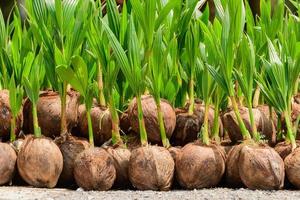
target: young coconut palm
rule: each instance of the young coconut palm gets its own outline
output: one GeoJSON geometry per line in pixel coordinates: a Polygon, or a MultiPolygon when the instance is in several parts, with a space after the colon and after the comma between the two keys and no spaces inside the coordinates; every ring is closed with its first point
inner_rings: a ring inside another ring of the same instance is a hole
{"type": "MultiPolygon", "coordinates": [[[[35,37],[38,41],[45,49],[44,59],[46,60],[45,65],[47,73],[47,78],[51,84],[52,89],[60,92],[46,91],[41,94],[37,105],[37,109],[39,118],[39,123],[43,132],[48,136],[62,136],[55,140],[62,152],[64,159],[64,168],[59,182],[63,185],[69,185],[74,182],[73,175],[73,165],[76,155],[89,147],[88,142],[82,139],[70,136],[70,131],[77,123],[77,113],[79,101],[79,94],[71,90],[67,91],[68,81],[61,80],[55,71],[55,66],[63,64],[69,66],[72,55],[81,51],[82,44],[84,41],[88,25],[88,18],[92,15],[86,10],[90,10],[91,4],[90,2],[87,3],[80,0],[69,0],[65,1],[28,1],[28,8],[29,22],[34,31],[33,32],[35,37]]],[[[31,105],[25,104],[27,113],[31,110],[31,105]]],[[[29,123],[33,118],[27,117],[29,123]]],[[[32,128],[28,127],[29,131],[32,128]]]]}
{"type": "Polygon", "coordinates": [[[276,112],[280,113],[284,118],[286,126],[286,138],[285,136],[286,145],[290,146],[290,148],[286,148],[284,151],[280,152],[282,157],[284,158],[285,169],[290,182],[297,187],[300,187],[300,181],[299,176],[295,176],[295,171],[299,170],[298,164],[299,162],[297,158],[299,154],[295,138],[296,138],[296,133],[291,121],[291,110],[292,106],[291,103],[296,82],[299,77],[300,72],[299,63],[300,65],[299,47],[294,48],[295,41],[296,37],[293,33],[289,35],[289,40],[281,40],[280,46],[281,51],[276,50],[275,46],[270,40],[268,41],[269,53],[269,60],[265,62],[265,77],[259,76],[258,79],[258,84],[259,84],[267,102],[275,108],[276,112]]]}
{"type": "Polygon", "coordinates": [[[42,136],[41,130],[38,123],[37,108],[37,103],[38,101],[41,83],[44,79],[45,73],[44,66],[44,62],[41,50],[39,53],[31,64],[29,76],[23,76],[23,82],[26,93],[28,97],[32,103],[32,111],[34,132],[34,136],[32,135],[27,136],[22,144],[21,148],[19,152],[17,162],[18,170],[22,178],[29,184],[36,187],[44,187],[53,188],[57,183],[59,177],[62,171],[63,165],[63,158],[61,153],[57,145],[50,139],[42,136]]]}
{"type": "Polygon", "coordinates": [[[68,81],[81,95],[84,100],[86,108],[86,115],[88,123],[89,136],[89,140],[91,147],[83,151],[79,154],[77,156],[74,163],[74,177],[78,186],[86,190],[107,190],[111,188],[116,178],[116,171],[114,166],[112,157],[103,149],[94,147],[94,139],[92,125],[91,114],[91,110],[93,102],[94,92],[97,87],[96,83],[91,79],[89,77],[88,68],[82,57],[78,56],[73,56],[71,60],[72,65],[73,69],[65,65],[61,65],[56,68],[58,74],[63,81],[68,81]]]}
{"type": "Polygon", "coordinates": [[[210,38],[211,44],[215,46],[216,53],[220,61],[220,68],[218,69],[208,66],[208,68],[215,80],[223,89],[227,94],[231,101],[232,106],[242,134],[244,141],[243,143],[232,148],[229,152],[226,163],[227,167],[226,178],[227,182],[233,186],[245,184],[248,187],[254,189],[279,189],[283,187],[284,173],[283,161],[277,153],[270,147],[257,145],[251,138],[251,136],[242,119],[240,114],[235,95],[233,84],[233,75],[235,60],[236,55],[237,57],[237,50],[243,37],[243,32],[245,20],[245,11],[243,1],[235,1],[229,0],[226,5],[224,10],[221,4],[217,6],[220,10],[218,11],[222,23],[221,40],[217,38],[213,31],[206,32],[206,37],[210,38]],[[264,165],[264,171],[258,169],[260,165],[264,165]],[[254,158],[257,162],[251,162],[254,158]],[[259,166],[255,164],[259,162],[259,166]]]}
{"type": "Polygon", "coordinates": [[[14,77],[14,73],[10,81],[9,88],[9,106],[10,104],[12,118],[11,119],[10,136],[10,140],[11,144],[10,145],[5,143],[0,143],[1,160],[0,171],[0,185],[3,185],[11,182],[13,178],[16,168],[17,155],[15,150],[16,149],[12,146],[15,141],[16,137],[16,134],[18,130],[16,127],[16,119],[19,115],[22,107],[23,93],[23,89],[20,85],[16,86],[14,77]]]}
{"type": "Polygon", "coordinates": [[[110,41],[113,50],[119,65],[136,97],[135,101],[137,102],[138,117],[140,138],[142,146],[133,150],[131,154],[129,166],[129,178],[133,186],[141,190],[168,190],[171,186],[174,169],[174,162],[169,152],[164,147],[152,146],[148,145],[147,135],[143,113],[141,96],[145,88],[145,75],[141,65],[141,61],[138,40],[134,23],[133,16],[130,16],[127,35],[129,35],[128,40],[128,54],[126,54],[120,43],[105,22],[102,20],[103,27],[110,41]],[[142,166],[141,163],[148,163],[142,166]]]}
{"type": "MultiPolygon", "coordinates": [[[[165,132],[167,137],[170,138],[175,128],[175,123],[173,117],[173,108],[165,100],[160,102],[160,98],[158,95],[162,89],[157,87],[159,79],[162,79],[161,75],[155,74],[154,70],[158,68],[157,64],[152,60],[155,46],[154,40],[155,34],[162,25],[164,25],[165,20],[170,14],[174,12],[174,8],[180,6],[180,1],[176,0],[163,2],[159,1],[145,0],[147,1],[135,0],[130,1],[132,8],[132,13],[134,14],[134,18],[138,23],[137,28],[141,28],[141,35],[137,37],[143,37],[142,41],[143,53],[143,58],[141,62],[145,69],[145,74],[150,75],[151,83],[149,89],[152,96],[142,96],[141,100],[146,130],[149,142],[156,143],[161,143],[160,133],[162,131],[159,117],[154,107],[159,106],[161,118],[162,118],[165,125],[165,132]],[[155,95],[153,89],[157,90],[155,95]],[[158,78],[154,80],[153,78],[158,78]]],[[[128,112],[131,127],[133,131],[138,132],[138,120],[137,101],[133,100],[129,105],[128,112]]]]}
{"type": "Polygon", "coordinates": [[[188,189],[197,189],[217,186],[223,176],[225,169],[225,152],[216,144],[210,142],[209,135],[209,122],[208,120],[212,95],[215,89],[216,84],[209,73],[207,66],[208,65],[207,60],[211,58],[205,51],[205,47],[202,42],[201,45],[199,39],[201,39],[200,32],[200,21],[193,22],[188,30],[186,39],[188,52],[190,56],[194,56],[194,62],[199,62],[199,54],[201,50],[203,59],[202,62],[202,70],[194,75],[196,75],[195,84],[201,86],[201,87],[198,91],[203,99],[204,103],[204,121],[200,132],[202,141],[198,141],[185,145],[177,155],[176,158],[176,169],[177,179],[182,186],[188,189]],[[190,54],[191,52],[195,52],[195,54],[190,54]]]}
{"type": "MultiPolygon", "coordinates": [[[[111,142],[106,144],[105,148],[110,155],[113,159],[116,170],[116,176],[115,187],[125,187],[130,184],[128,176],[128,169],[129,161],[131,153],[126,147],[123,142],[120,133],[120,122],[116,102],[117,102],[116,95],[117,79],[120,69],[119,65],[116,64],[114,60],[113,55],[110,55],[110,49],[109,42],[104,32],[99,18],[98,17],[92,21],[88,34],[88,39],[90,46],[92,52],[97,59],[98,67],[98,86],[103,85],[99,89],[100,97],[98,97],[104,101],[106,96],[107,98],[106,106],[108,106],[109,114],[111,118],[111,123],[104,124],[102,123],[107,122],[102,118],[105,116],[100,116],[101,126],[101,130],[110,130],[110,133],[108,133],[104,136],[105,133],[101,134],[102,138],[111,137],[111,142]],[[103,126],[111,126],[104,129],[103,126]],[[103,93],[101,96],[101,91],[103,93]],[[101,37],[101,40],[98,38],[101,37]]],[[[117,35],[126,33],[127,19],[127,7],[124,1],[123,7],[121,24],[111,27],[121,27],[121,31],[117,35]]],[[[108,14],[113,19],[117,18],[118,20],[117,8],[114,1],[110,0],[107,1],[108,9],[108,14]]],[[[102,113],[108,115],[107,110],[102,113]]],[[[111,20],[110,23],[111,24],[116,20],[111,20]]],[[[93,126],[97,126],[98,122],[93,126]]]]}

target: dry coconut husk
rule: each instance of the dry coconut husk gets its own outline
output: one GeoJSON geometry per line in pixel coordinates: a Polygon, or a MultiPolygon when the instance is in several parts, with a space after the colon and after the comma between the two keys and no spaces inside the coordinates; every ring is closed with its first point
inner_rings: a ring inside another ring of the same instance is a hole
{"type": "Polygon", "coordinates": [[[163,147],[157,146],[152,146],[148,145],[150,146],[135,148],[131,153],[128,172],[129,178],[131,182],[134,187],[140,190],[153,190],[166,191],[170,189],[173,181],[174,172],[175,164],[173,159],[171,155],[168,150],[163,147]]]}
{"type": "Polygon", "coordinates": [[[73,174],[74,170],[74,163],[76,158],[78,154],[87,149],[91,147],[90,146],[89,142],[85,139],[76,137],[75,136],[67,135],[65,139],[60,141],[61,140],[57,140],[56,142],[59,147],[63,157],[63,169],[59,179],[59,185],[66,186],[70,186],[74,184],[75,182],[73,174]]]}
{"type": "MultiPolygon", "coordinates": [[[[276,129],[274,123],[266,116],[264,112],[263,113],[260,109],[254,108],[253,107],[253,111],[254,119],[257,129],[258,132],[265,136],[266,140],[267,139],[270,144],[275,144],[276,142],[276,129]]],[[[222,119],[222,120],[224,127],[228,132],[228,134],[232,142],[236,143],[234,142],[242,141],[242,136],[240,127],[236,119],[236,118],[235,114],[233,110],[229,109],[226,113],[223,114],[222,119]]],[[[239,107],[239,111],[242,119],[245,124],[246,127],[252,134],[252,130],[249,115],[248,108],[244,107],[239,107]]]]}
{"type": "Polygon", "coordinates": [[[111,157],[113,160],[114,165],[116,170],[116,179],[114,185],[115,188],[125,188],[131,185],[130,184],[130,183],[128,175],[129,162],[131,154],[131,151],[127,148],[120,146],[113,147],[109,146],[111,147],[105,147],[105,149],[111,157]]]}
{"type": "MultiPolygon", "coordinates": [[[[188,110],[189,104],[188,104],[183,108],[179,108],[175,109],[176,115],[176,127],[174,131],[173,135],[171,139],[171,143],[175,145],[180,145],[182,146],[186,144],[194,141],[197,139],[204,120],[204,113],[205,109],[204,105],[201,104],[201,102],[196,101],[194,105],[194,111],[193,115],[188,115],[188,110]]],[[[209,109],[208,117],[209,127],[213,127],[214,114],[214,110],[211,106],[209,109]]],[[[219,123],[220,124],[219,133],[221,135],[223,135],[223,126],[220,118],[219,123]]],[[[210,133],[210,128],[209,130],[209,135],[210,133]]]]}
{"type": "MultiPolygon", "coordinates": [[[[283,160],[285,160],[286,157],[291,153],[292,153],[292,147],[290,143],[286,143],[285,141],[283,142],[281,142],[277,144],[276,145],[274,148],[276,152],[280,155],[283,160]]],[[[300,141],[298,140],[296,140],[296,144],[298,148],[300,145],[300,141]]]]}
{"type": "Polygon", "coordinates": [[[107,152],[102,148],[89,148],[80,153],[77,157],[74,164],[74,177],[76,181],[77,185],[85,190],[95,190],[102,191],[109,190],[113,185],[116,178],[116,171],[113,160],[107,152]]]}
{"type": "Polygon", "coordinates": [[[195,143],[190,143],[184,146],[179,153],[176,158],[176,176],[178,181],[182,187],[189,189],[197,189],[213,187],[218,185],[221,180],[223,175],[225,171],[225,153],[219,146],[214,144],[206,145],[197,142],[195,143]]]}
{"type": "MultiPolygon", "coordinates": [[[[9,137],[10,132],[12,115],[9,100],[9,91],[7,90],[0,90],[0,114],[1,112],[0,119],[0,139],[1,137],[3,141],[8,139],[9,137]]],[[[23,115],[21,112],[16,119],[16,132],[17,134],[20,130],[23,122],[23,115]]]]}
{"type": "Polygon", "coordinates": [[[3,185],[11,182],[15,173],[16,169],[16,164],[17,156],[15,150],[8,144],[4,143],[0,143],[0,185],[3,185]]]}
{"type": "MultiPolygon", "coordinates": [[[[61,125],[61,102],[60,97],[58,93],[53,91],[45,91],[40,93],[39,99],[37,104],[37,108],[38,122],[42,132],[44,136],[53,138],[60,135],[61,125]]],[[[67,92],[66,101],[66,114],[67,130],[70,131],[77,123],[77,114],[79,99],[79,93],[72,91],[67,92]]],[[[25,133],[33,133],[32,104],[28,98],[25,102],[23,111],[24,115],[24,126],[23,128],[25,133]]]]}
{"type": "MultiPolygon", "coordinates": [[[[91,115],[92,125],[94,136],[94,141],[95,145],[100,146],[111,138],[112,129],[112,125],[111,116],[109,110],[105,107],[101,107],[97,105],[94,104],[91,110],[91,115]]],[[[76,129],[80,133],[78,134],[82,137],[88,138],[88,124],[85,105],[84,104],[79,106],[78,113],[78,125],[76,129]]]]}
{"type": "Polygon", "coordinates": [[[293,185],[299,189],[300,187],[300,173],[299,175],[300,167],[300,148],[296,148],[293,152],[288,155],[284,160],[285,171],[288,179],[293,185]]]}
{"type": "Polygon", "coordinates": [[[131,128],[130,122],[130,120],[127,109],[126,111],[121,114],[120,119],[120,128],[125,134],[126,132],[126,134],[130,132],[130,126],[131,128]]]}
{"type": "Polygon", "coordinates": [[[50,139],[45,137],[37,138],[29,134],[24,140],[18,155],[17,162],[18,170],[22,178],[29,184],[35,187],[43,187],[52,188],[56,186],[58,180],[63,168],[63,158],[61,153],[57,145],[50,139]]]}
{"type": "Polygon", "coordinates": [[[284,174],[285,176],[284,167],[284,162],[276,151],[272,148],[266,145],[260,145],[256,146],[252,145],[246,145],[240,150],[239,165],[239,173],[241,178],[243,182],[248,188],[253,189],[271,190],[278,189],[282,189],[284,184],[284,174]]]}
{"type": "Polygon", "coordinates": [[[239,144],[241,145],[236,145],[232,147],[230,151],[228,152],[226,162],[226,167],[225,180],[228,186],[236,188],[241,187],[245,186],[244,185],[241,179],[239,172],[239,168],[238,161],[239,163],[240,152],[243,146],[243,144],[239,144]]]}
{"type": "MultiPolygon", "coordinates": [[[[149,142],[156,143],[161,143],[160,131],[159,126],[157,115],[157,109],[156,104],[153,97],[149,95],[143,95],[141,98],[143,114],[146,129],[149,142]]],[[[166,134],[167,137],[170,138],[175,128],[176,122],[176,117],[175,112],[173,108],[166,100],[162,99],[160,104],[163,115],[166,134]]],[[[128,108],[128,116],[130,120],[130,124],[133,131],[137,133],[139,133],[138,110],[137,104],[136,102],[136,98],[134,98],[131,102],[128,108]]]]}

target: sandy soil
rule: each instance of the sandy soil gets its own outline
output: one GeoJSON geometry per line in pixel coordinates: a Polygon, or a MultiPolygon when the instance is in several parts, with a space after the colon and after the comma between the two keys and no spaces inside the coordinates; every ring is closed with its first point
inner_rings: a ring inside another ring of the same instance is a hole
{"type": "Polygon", "coordinates": [[[187,191],[181,190],[166,192],[142,191],[120,191],[122,190],[115,191],[97,192],[93,191],[89,192],[85,192],[80,189],[76,191],[72,190],[60,189],[42,189],[27,187],[0,187],[0,200],[29,200],[33,199],[54,200],[67,200],[71,199],[82,200],[102,200],[100,199],[111,200],[119,199],[126,200],[140,200],[138,199],[147,200],[153,199],[164,200],[170,200],[201,199],[205,199],[209,200],[214,199],[220,199],[224,200],[231,199],[245,199],[249,200],[256,199],[281,200],[290,199],[288,200],[296,199],[300,199],[300,191],[287,190],[277,191],[255,191],[244,189],[232,190],[234,189],[222,188],[208,189],[187,191]]]}

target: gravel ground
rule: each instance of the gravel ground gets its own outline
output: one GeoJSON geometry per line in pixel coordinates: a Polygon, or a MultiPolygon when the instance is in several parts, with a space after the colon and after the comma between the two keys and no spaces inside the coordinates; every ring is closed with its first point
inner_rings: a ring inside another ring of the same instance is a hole
{"type": "Polygon", "coordinates": [[[225,188],[206,189],[198,190],[184,191],[186,190],[179,190],[167,192],[141,191],[121,191],[91,192],[85,192],[80,189],[76,191],[63,189],[40,189],[28,187],[0,187],[0,200],[20,200],[18,199],[27,200],[37,199],[50,200],[68,200],[72,199],[81,200],[102,200],[100,199],[111,200],[119,199],[126,200],[140,200],[138,199],[147,200],[157,199],[160,200],[171,200],[200,199],[205,199],[209,200],[214,199],[220,199],[224,200],[231,199],[245,199],[250,200],[254,199],[283,200],[287,199],[289,200],[296,199],[300,199],[300,191],[287,190],[275,191],[254,191],[246,189],[240,189],[236,190],[225,188]]]}

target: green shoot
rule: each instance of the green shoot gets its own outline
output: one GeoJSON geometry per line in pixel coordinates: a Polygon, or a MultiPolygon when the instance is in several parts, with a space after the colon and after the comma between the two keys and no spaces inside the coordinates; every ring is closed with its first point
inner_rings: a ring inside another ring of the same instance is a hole
{"type": "Polygon", "coordinates": [[[93,131],[92,127],[91,114],[90,114],[92,106],[93,99],[95,91],[95,88],[97,88],[97,84],[88,77],[88,68],[85,62],[82,57],[78,56],[74,56],[71,58],[72,68],[65,65],[61,65],[56,67],[56,70],[60,77],[63,81],[67,81],[80,93],[83,98],[85,103],[88,123],[89,141],[92,146],[94,146],[93,131]]]}

